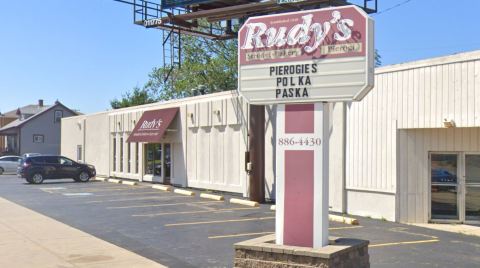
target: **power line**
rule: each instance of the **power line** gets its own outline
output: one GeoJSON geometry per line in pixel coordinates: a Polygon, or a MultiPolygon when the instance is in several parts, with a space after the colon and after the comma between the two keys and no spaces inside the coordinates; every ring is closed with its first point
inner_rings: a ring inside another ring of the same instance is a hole
{"type": "Polygon", "coordinates": [[[399,3],[395,5],[383,10],[376,13],[373,15],[379,15],[387,12],[399,7],[408,3],[412,1],[413,0],[406,0],[404,1],[399,3]]]}

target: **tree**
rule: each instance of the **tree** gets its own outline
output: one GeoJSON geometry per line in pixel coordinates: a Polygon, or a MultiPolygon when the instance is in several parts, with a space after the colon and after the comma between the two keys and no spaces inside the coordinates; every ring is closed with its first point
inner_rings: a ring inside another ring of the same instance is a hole
{"type": "Polygon", "coordinates": [[[122,95],[122,97],[120,100],[116,99],[116,98],[111,101],[110,102],[111,107],[114,109],[124,108],[127,107],[140,105],[155,102],[156,100],[148,90],[142,89],[141,90],[138,86],[134,88],[132,92],[128,92],[122,95]]]}
{"type": "MultiPolygon", "coordinates": [[[[111,101],[111,107],[115,109],[172,99],[182,98],[193,95],[195,91],[199,91],[205,94],[227,90],[233,90],[237,88],[238,71],[237,66],[237,40],[235,39],[221,41],[206,39],[188,35],[182,35],[182,45],[181,68],[173,68],[172,70],[168,67],[154,68],[149,75],[149,79],[141,89],[137,87],[130,93],[123,94],[120,100],[115,99],[111,101]],[[170,79],[166,79],[168,73],[170,79]]],[[[375,67],[381,66],[381,56],[375,48],[375,67]]]]}
{"type": "Polygon", "coordinates": [[[375,67],[380,67],[382,65],[382,61],[381,58],[382,58],[378,51],[378,49],[375,49],[375,57],[374,55],[375,63],[375,67]]]}
{"type": "Polygon", "coordinates": [[[122,96],[121,100],[114,99],[111,103],[111,107],[115,109],[136,105],[152,102],[186,97],[193,95],[195,90],[199,90],[205,93],[209,93],[227,90],[237,89],[237,39],[220,41],[214,40],[210,40],[187,35],[182,35],[182,45],[181,68],[175,68],[171,71],[169,67],[154,68],[150,74],[148,80],[142,89],[136,87],[132,93],[127,93],[122,96]],[[165,80],[166,75],[170,72],[169,79],[165,80]]]}

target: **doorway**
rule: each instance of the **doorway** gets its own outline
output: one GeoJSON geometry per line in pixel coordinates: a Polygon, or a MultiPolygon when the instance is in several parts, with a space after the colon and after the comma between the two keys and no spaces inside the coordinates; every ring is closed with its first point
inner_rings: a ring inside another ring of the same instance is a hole
{"type": "Polygon", "coordinates": [[[170,184],[171,174],[171,168],[172,164],[171,157],[171,144],[164,144],[164,184],[170,184]]]}
{"type": "Polygon", "coordinates": [[[151,177],[153,182],[158,182],[166,184],[170,184],[171,170],[172,165],[171,156],[171,144],[167,143],[150,143],[145,145],[144,175],[151,177]]]}
{"type": "Polygon", "coordinates": [[[430,198],[430,220],[433,222],[453,222],[477,224],[480,223],[480,154],[460,152],[436,152],[430,154],[430,183],[431,187],[430,198]]]}

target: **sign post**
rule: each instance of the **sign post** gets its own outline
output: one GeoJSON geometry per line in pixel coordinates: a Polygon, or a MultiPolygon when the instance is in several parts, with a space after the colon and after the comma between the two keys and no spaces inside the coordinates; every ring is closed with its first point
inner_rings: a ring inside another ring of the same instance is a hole
{"type": "Polygon", "coordinates": [[[350,101],[360,101],[373,87],[374,75],[373,20],[361,9],[355,6],[345,6],[255,17],[249,18],[239,31],[239,93],[251,104],[277,104],[276,152],[276,244],[320,248],[328,245],[328,166],[329,102],[350,101]]]}
{"type": "Polygon", "coordinates": [[[328,143],[329,115],[328,102],[311,104],[280,104],[277,109],[276,146],[276,233],[276,242],[280,244],[318,248],[328,245],[328,143]]]}

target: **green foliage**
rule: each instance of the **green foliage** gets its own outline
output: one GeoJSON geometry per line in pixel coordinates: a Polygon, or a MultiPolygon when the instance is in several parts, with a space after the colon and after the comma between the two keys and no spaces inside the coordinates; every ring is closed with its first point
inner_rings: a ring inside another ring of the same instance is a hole
{"type": "Polygon", "coordinates": [[[382,61],[381,58],[382,58],[378,51],[378,49],[375,49],[375,67],[378,67],[382,65],[382,61]]]}
{"type": "MultiPolygon", "coordinates": [[[[200,91],[205,94],[227,90],[233,90],[237,88],[238,71],[237,66],[237,39],[221,41],[210,40],[187,35],[181,35],[182,43],[181,68],[176,67],[172,69],[168,67],[154,68],[149,75],[149,79],[142,88],[136,87],[130,92],[123,94],[121,100],[115,99],[111,101],[111,107],[115,109],[155,102],[187,97],[193,95],[195,90],[200,91]],[[170,79],[165,80],[168,74],[170,79]]],[[[377,50],[375,50],[375,67],[381,66],[381,57],[377,50]]]]}
{"type": "Polygon", "coordinates": [[[147,101],[144,103],[181,98],[193,95],[193,90],[197,89],[201,89],[205,94],[227,90],[233,90],[237,88],[237,42],[235,39],[223,41],[208,40],[183,34],[182,39],[182,51],[181,68],[175,68],[171,71],[169,67],[165,68],[154,68],[150,74],[148,80],[141,90],[136,88],[133,93],[127,93],[123,95],[121,100],[114,100],[110,102],[113,109],[143,104],[141,100],[147,101]],[[169,80],[164,79],[170,71],[169,80]],[[143,99],[139,97],[139,93],[143,99]]]}
{"type": "Polygon", "coordinates": [[[157,99],[153,98],[151,93],[144,89],[140,89],[139,87],[135,87],[132,92],[128,92],[122,95],[122,97],[120,100],[116,99],[116,98],[111,101],[110,102],[111,107],[114,109],[124,108],[127,107],[140,105],[155,102],[156,100],[157,99]]]}

